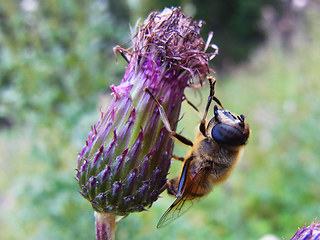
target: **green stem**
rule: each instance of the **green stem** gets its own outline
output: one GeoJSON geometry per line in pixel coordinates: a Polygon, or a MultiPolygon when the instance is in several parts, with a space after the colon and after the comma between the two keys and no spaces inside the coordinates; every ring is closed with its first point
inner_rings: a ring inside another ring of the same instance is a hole
{"type": "Polygon", "coordinates": [[[113,213],[100,213],[96,212],[94,213],[95,219],[96,234],[97,240],[114,240],[115,238],[115,234],[117,226],[116,219],[116,215],[113,213]]]}

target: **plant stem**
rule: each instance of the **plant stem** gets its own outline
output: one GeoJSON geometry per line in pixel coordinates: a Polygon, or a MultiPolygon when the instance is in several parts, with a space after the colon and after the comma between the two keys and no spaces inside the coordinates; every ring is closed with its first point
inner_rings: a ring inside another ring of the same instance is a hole
{"type": "Polygon", "coordinates": [[[116,219],[116,215],[113,213],[101,213],[95,212],[94,214],[95,218],[96,236],[97,240],[114,240],[115,238],[115,234],[117,226],[116,219]]]}

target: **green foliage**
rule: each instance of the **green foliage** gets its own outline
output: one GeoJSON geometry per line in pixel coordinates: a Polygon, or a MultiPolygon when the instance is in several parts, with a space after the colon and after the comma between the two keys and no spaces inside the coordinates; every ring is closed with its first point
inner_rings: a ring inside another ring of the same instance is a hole
{"type": "MultiPolygon", "coordinates": [[[[94,218],[90,204],[79,195],[77,183],[74,179],[77,153],[83,145],[91,124],[97,121],[99,113],[95,105],[99,99],[97,95],[111,83],[121,80],[124,65],[115,66],[111,47],[128,39],[127,29],[114,26],[114,18],[108,13],[108,9],[89,1],[82,1],[80,6],[77,1],[59,1],[58,6],[52,1],[39,5],[39,10],[33,13],[22,11],[18,1],[7,1],[0,5],[1,26],[0,31],[0,115],[14,120],[11,129],[0,129],[0,219],[1,239],[94,239],[94,218]]],[[[157,221],[174,199],[164,194],[149,211],[129,215],[118,224],[117,239],[260,239],[263,235],[272,233],[281,238],[290,238],[298,228],[320,216],[319,203],[320,198],[319,185],[320,126],[317,118],[320,114],[319,77],[319,9],[309,7],[304,24],[294,35],[290,51],[284,52],[276,36],[270,35],[271,41],[254,55],[250,62],[237,69],[223,79],[217,77],[216,93],[226,108],[236,113],[244,113],[252,129],[252,134],[242,160],[225,184],[216,187],[211,194],[193,207],[190,211],[167,227],[156,230],[157,221]]],[[[182,112],[186,114],[179,123],[179,130],[192,139],[200,117],[185,103],[182,112]]],[[[193,103],[199,105],[200,99],[197,91],[189,90],[186,94],[193,103]]],[[[189,148],[177,143],[175,149],[175,155],[183,156],[189,148]]],[[[177,176],[182,163],[174,162],[169,176],[177,176]]],[[[205,105],[209,90],[205,88],[201,92],[203,98],[200,109],[205,105]]]]}
{"type": "Polygon", "coordinates": [[[92,1],[83,1],[81,6],[78,1],[46,1],[46,4],[36,2],[37,9],[27,11],[23,9],[23,4],[18,1],[8,1],[0,5],[0,13],[1,24],[0,33],[0,62],[0,81],[1,105],[0,114],[18,122],[30,116],[30,112],[43,116],[42,121],[57,114],[61,116],[64,112],[64,108],[69,104],[73,104],[77,102],[87,109],[92,108],[96,98],[94,96],[108,85],[115,82],[114,78],[121,79],[119,68],[114,68],[115,64],[113,53],[110,49],[117,44],[123,42],[128,39],[127,23],[120,29],[121,23],[117,23],[115,18],[110,13],[106,2],[92,1]]]}

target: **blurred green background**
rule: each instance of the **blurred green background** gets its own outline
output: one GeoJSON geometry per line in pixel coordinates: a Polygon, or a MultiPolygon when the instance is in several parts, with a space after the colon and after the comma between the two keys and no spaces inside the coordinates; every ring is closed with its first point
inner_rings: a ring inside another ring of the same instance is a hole
{"type": "MultiPolygon", "coordinates": [[[[111,0],[80,0],[14,0],[10,1],[0,0],[0,221],[1,239],[95,239],[93,212],[90,205],[78,192],[78,184],[74,179],[77,156],[85,141],[91,125],[96,123],[100,117],[99,108],[105,109],[110,99],[109,85],[119,83],[125,70],[125,62],[119,58],[119,65],[115,62],[112,47],[130,39],[130,25],[134,26],[138,18],[144,19],[151,10],[162,10],[164,6],[180,5],[185,13],[207,22],[203,32],[204,40],[211,29],[215,31],[213,42],[220,46],[220,54],[213,61],[212,67],[217,71],[216,94],[226,108],[236,113],[245,114],[253,132],[243,157],[227,182],[216,187],[210,195],[201,201],[182,217],[163,229],[156,230],[157,221],[173,200],[164,193],[149,211],[129,215],[118,224],[117,239],[260,239],[269,233],[281,238],[290,238],[298,228],[320,216],[320,163],[320,126],[318,122],[320,115],[320,4],[316,1],[301,0],[245,1],[205,1],[187,0],[181,1],[111,0]]],[[[200,118],[186,103],[181,111],[184,116],[179,123],[179,130],[192,139],[200,118]]],[[[208,90],[186,90],[187,97],[200,108],[204,107],[208,90]]],[[[183,156],[189,148],[177,143],[175,147],[175,155],[183,156]]],[[[169,176],[178,175],[181,163],[174,162],[169,176]]]]}

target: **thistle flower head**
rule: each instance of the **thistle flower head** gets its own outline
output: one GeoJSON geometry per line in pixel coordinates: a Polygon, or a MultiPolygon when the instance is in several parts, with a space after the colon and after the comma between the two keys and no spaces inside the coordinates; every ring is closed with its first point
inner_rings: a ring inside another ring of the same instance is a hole
{"type": "Polygon", "coordinates": [[[101,113],[101,120],[92,128],[84,147],[79,156],[76,177],[81,189],[81,194],[88,200],[97,212],[111,212],[117,215],[126,215],[131,212],[141,211],[150,206],[158,197],[161,187],[165,184],[173,148],[173,141],[160,119],[159,113],[155,103],[144,90],[146,86],[161,103],[165,110],[172,128],[176,129],[182,100],[185,87],[197,79],[201,81],[209,72],[208,61],[215,53],[204,53],[204,42],[200,35],[201,22],[196,22],[182,13],[179,8],[166,9],[162,12],[152,12],[132,39],[133,45],[128,51],[124,51],[128,62],[128,66],[122,81],[118,86],[111,86],[114,96],[112,101],[106,112],[101,113]]]}
{"type": "Polygon", "coordinates": [[[308,227],[303,227],[303,228],[298,230],[291,240],[316,240],[320,239],[320,222],[316,223],[314,220],[308,227]]]}

